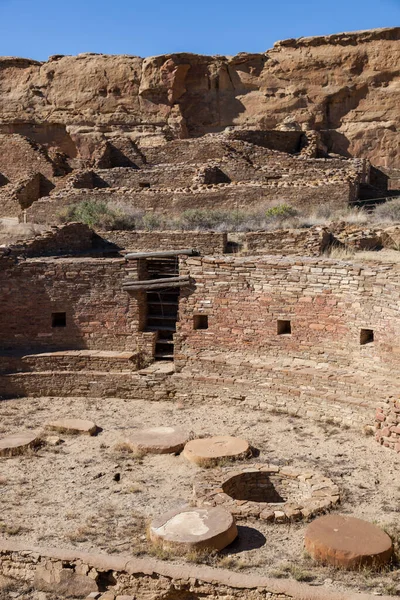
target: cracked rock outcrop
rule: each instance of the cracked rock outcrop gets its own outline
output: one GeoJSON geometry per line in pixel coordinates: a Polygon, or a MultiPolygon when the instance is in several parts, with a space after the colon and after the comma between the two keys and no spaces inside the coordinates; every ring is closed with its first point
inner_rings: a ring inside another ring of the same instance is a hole
{"type": "Polygon", "coordinates": [[[363,156],[380,167],[400,168],[398,110],[400,99],[400,27],[276,42],[273,48],[261,54],[240,53],[236,56],[202,56],[184,53],[146,58],[89,54],[74,56],[54,56],[44,63],[26,59],[5,57],[0,59],[0,133],[15,133],[25,135],[49,148],[65,153],[71,158],[90,160],[97,146],[111,138],[127,137],[142,147],[163,143],[167,140],[199,136],[228,128],[317,130],[329,151],[347,156],[363,156]]]}

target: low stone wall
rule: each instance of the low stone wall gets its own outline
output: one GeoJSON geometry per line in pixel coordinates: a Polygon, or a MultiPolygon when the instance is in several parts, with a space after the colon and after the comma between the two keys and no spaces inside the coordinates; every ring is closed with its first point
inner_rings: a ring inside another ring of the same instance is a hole
{"type": "Polygon", "coordinates": [[[300,131],[261,130],[244,130],[238,129],[229,133],[228,137],[232,139],[239,140],[277,151],[293,154],[300,151],[302,138],[305,138],[304,132],[300,131]]]}
{"type": "Polygon", "coordinates": [[[376,432],[375,437],[378,442],[385,447],[393,449],[400,453],[400,400],[389,399],[385,402],[381,402],[376,409],[375,424],[376,432]]]}
{"type": "Polygon", "coordinates": [[[24,372],[0,375],[0,398],[64,396],[69,397],[87,397],[98,398],[117,397],[125,399],[166,400],[174,396],[174,385],[164,377],[151,376],[147,377],[142,373],[131,373],[114,371],[110,372],[104,371],[100,372],[88,370],[80,371],[65,370],[67,371],[54,371],[24,372]]]}
{"type": "Polygon", "coordinates": [[[262,361],[255,365],[246,360],[239,367],[239,357],[230,361],[222,354],[218,357],[194,361],[173,376],[174,389],[183,399],[185,394],[195,402],[221,402],[242,407],[249,407],[261,413],[270,411],[353,428],[361,431],[372,428],[377,396],[386,399],[396,391],[397,383],[368,378],[368,373],[362,373],[358,378],[350,371],[341,370],[341,377],[337,378],[337,370],[321,365],[294,360],[283,363],[276,360],[262,361]]]}
{"type": "Polygon", "coordinates": [[[124,188],[111,188],[90,190],[84,189],[61,192],[35,202],[27,211],[28,222],[43,223],[55,223],[66,207],[85,201],[96,201],[108,203],[114,203],[141,211],[153,211],[160,214],[177,215],[183,211],[194,208],[205,210],[247,210],[258,209],[263,205],[289,204],[297,208],[309,210],[323,205],[337,209],[346,207],[357,198],[358,188],[357,184],[346,182],[335,182],[323,182],[319,185],[307,186],[300,182],[296,185],[282,184],[271,185],[251,184],[226,184],[197,186],[190,188],[177,190],[147,189],[137,191],[124,188]]]}
{"type": "MultiPolygon", "coordinates": [[[[139,353],[125,352],[94,351],[82,350],[75,351],[42,353],[24,356],[21,360],[23,371],[33,372],[56,371],[94,371],[98,372],[133,371],[137,370],[139,361],[139,353]]],[[[0,356],[0,370],[2,367],[2,359],[0,356]]]]}
{"type": "Polygon", "coordinates": [[[79,223],[69,223],[60,227],[54,226],[48,231],[28,239],[17,241],[1,251],[11,256],[17,257],[21,256],[28,257],[53,256],[62,255],[73,255],[86,253],[98,246],[96,242],[97,235],[86,224],[79,223]]]}
{"type": "Polygon", "coordinates": [[[176,250],[190,248],[196,250],[202,255],[213,254],[225,254],[227,245],[227,234],[218,232],[176,231],[97,231],[98,235],[109,242],[113,243],[120,249],[131,251],[149,251],[176,250]]]}
{"type": "Polygon", "coordinates": [[[294,254],[308,256],[318,256],[324,252],[333,242],[333,237],[327,228],[319,227],[314,227],[307,229],[300,229],[250,232],[245,234],[245,252],[249,254],[255,254],[260,253],[278,255],[294,254]]]}
{"type": "MultiPolygon", "coordinates": [[[[282,580],[263,577],[200,565],[176,564],[147,557],[138,559],[128,555],[110,555],[86,552],[70,549],[45,548],[25,545],[21,542],[0,539],[0,575],[27,582],[37,589],[55,594],[61,599],[66,596],[85,597],[91,593],[96,594],[96,590],[109,591],[109,597],[130,595],[141,600],[154,600],[158,598],[167,598],[171,600],[183,600],[189,598],[206,598],[217,600],[279,600],[287,598],[298,600],[371,600],[377,596],[348,592],[335,592],[291,580],[282,580]]],[[[379,596],[383,600],[389,600],[391,596],[379,596]]]]}

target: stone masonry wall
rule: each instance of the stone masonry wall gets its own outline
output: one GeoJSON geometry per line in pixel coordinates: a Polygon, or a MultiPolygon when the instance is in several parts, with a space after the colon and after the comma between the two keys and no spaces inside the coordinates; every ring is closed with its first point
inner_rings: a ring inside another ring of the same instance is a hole
{"type": "Polygon", "coordinates": [[[353,264],[326,259],[288,258],[266,256],[255,258],[226,257],[182,258],[181,274],[192,276],[194,285],[181,299],[176,345],[176,362],[181,365],[193,365],[204,354],[225,355],[229,363],[228,353],[238,353],[258,359],[272,357],[276,360],[287,359],[313,360],[355,370],[362,368],[370,369],[372,374],[385,371],[389,374],[400,365],[400,323],[398,316],[400,273],[399,265],[371,264],[353,264]],[[196,329],[196,315],[207,315],[208,329],[196,329]],[[291,329],[289,333],[286,328],[289,321],[291,329]],[[369,331],[374,340],[368,340],[369,331]]]}
{"type": "Polygon", "coordinates": [[[0,134],[0,173],[10,181],[14,182],[33,173],[39,172],[48,179],[52,180],[55,174],[55,166],[43,148],[31,140],[23,136],[17,135],[8,135],[0,134]]]}
{"type": "Polygon", "coordinates": [[[61,227],[53,226],[50,231],[45,232],[32,238],[13,243],[12,245],[1,249],[0,254],[4,254],[15,257],[21,256],[30,257],[68,255],[80,254],[94,250],[96,235],[93,230],[83,223],[69,223],[61,227]]]}
{"type": "Polygon", "coordinates": [[[395,450],[400,453],[400,401],[396,399],[389,399],[385,402],[381,402],[378,406],[376,410],[375,424],[376,432],[375,437],[378,442],[384,446],[395,450]]]}
{"type": "Polygon", "coordinates": [[[278,255],[285,255],[294,254],[308,256],[318,256],[324,252],[333,241],[333,237],[327,228],[319,227],[312,227],[314,228],[295,230],[297,229],[270,231],[247,232],[245,236],[245,251],[249,254],[256,254],[260,253],[278,255]]]}
{"type": "Polygon", "coordinates": [[[139,309],[137,300],[122,289],[122,282],[125,275],[125,262],[119,259],[72,259],[33,259],[19,262],[11,268],[0,270],[0,346],[3,351],[12,351],[27,354],[29,350],[38,351],[72,349],[121,350],[135,350],[137,346],[137,332],[139,328],[139,309]],[[66,326],[52,327],[52,313],[66,313],[66,326]]]}
{"type": "Polygon", "coordinates": [[[386,401],[397,394],[398,382],[397,371],[400,365],[400,323],[398,318],[400,271],[398,265],[372,263],[356,264],[318,258],[268,256],[252,257],[225,256],[221,257],[189,257],[181,259],[181,275],[191,275],[193,286],[181,294],[180,314],[175,341],[175,363],[178,371],[174,378],[179,392],[205,398],[248,404],[259,410],[275,410],[362,428],[373,423],[375,407],[379,401],[386,401]]]}
{"type": "Polygon", "coordinates": [[[114,244],[120,249],[132,251],[154,251],[188,249],[191,248],[203,255],[210,254],[225,254],[227,243],[227,234],[218,232],[176,231],[121,231],[98,231],[98,235],[104,239],[114,244]]]}
{"type": "MultiPolygon", "coordinates": [[[[281,580],[263,577],[200,565],[189,564],[181,565],[148,557],[137,558],[122,554],[112,556],[102,553],[91,553],[73,549],[61,549],[37,547],[25,545],[21,542],[0,539],[0,575],[29,583],[34,589],[48,592],[60,599],[67,597],[101,596],[97,591],[101,585],[109,590],[100,597],[148,600],[154,600],[163,598],[171,600],[187,600],[191,598],[207,598],[213,600],[283,600],[288,597],[297,600],[346,600],[347,596],[339,593],[320,591],[316,588],[290,580],[281,580]]],[[[355,598],[355,600],[372,600],[368,595],[355,598]]]]}
{"type": "Polygon", "coordinates": [[[247,210],[258,209],[263,205],[286,203],[298,208],[311,209],[322,205],[342,209],[357,198],[357,186],[350,182],[334,183],[312,187],[302,186],[275,187],[271,185],[239,184],[232,185],[226,184],[198,186],[179,191],[155,189],[146,189],[138,191],[121,188],[111,188],[91,190],[83,189],[59,193],[37,201],[27,210],[27,222],[46,223],[54,223],[65,208],[83,201],[99,201],[107,203],[114,203],[141,211],[153,211],[160,214],[176,214],[189,209],[218,210],[247,210]]]}
{"type": "MultiPolygon", "coordinates": [[[[108,590],[102,597],[110,596],[128,600],[135,598],[139,600],[186,600],[198,598],[207,598],[211,600],[284,600],[287,598],[294,600],[372,600],[374,595],[330,591],[288,579],[276,579],[241,573],[225,569],[193,564],[178,564],[149,557],[139,558],[121,554],[111,556],[103,553],[87,552],[75,549],[59,549],[30,546],[20,541],[0,539],[0,575],[29,583],[33,588],[54,594],[58,598],[87,596],[97,598],[100,580],[108,590]]],[[[390,596],[381,596],[382,600],[389,600],[390,596]]]]}

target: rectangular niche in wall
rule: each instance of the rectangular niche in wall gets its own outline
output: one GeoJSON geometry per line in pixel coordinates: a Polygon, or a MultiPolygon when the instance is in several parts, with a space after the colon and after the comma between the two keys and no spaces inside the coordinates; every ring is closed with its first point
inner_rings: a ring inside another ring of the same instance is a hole
{"type": "Polygon", "coordinates": [[[277,334],[280,335],[286,335],[291,334],[291,321],[289,320],[278,320],[277,323],[277,334]]]}
{"type": "Polygon", "coordinates": [[[208,329],[208,316],[206,315],[202,315],[198,314],[200,315],[194,315],[193,320],[193,329],[196,330],[203,330],[208,329]]]}
{"type": "Polygon", "coordinates": [[[150,183],[148,182],[139,182],[139,187],[142,188],[150,188],[150,183]]]}
{"type": "Polygon", "coordinates": [[[52,327],[55,328],[62,327],[66,327],[66,313],[64,312],[54,312],[56,313],[52,313],[52,327]]]}
{"type": "Polygon", "coordinates": [[[374,331],[371,329],[361,329],[360,334],[360,345],[365,345],[374,342],[374,331]]]}

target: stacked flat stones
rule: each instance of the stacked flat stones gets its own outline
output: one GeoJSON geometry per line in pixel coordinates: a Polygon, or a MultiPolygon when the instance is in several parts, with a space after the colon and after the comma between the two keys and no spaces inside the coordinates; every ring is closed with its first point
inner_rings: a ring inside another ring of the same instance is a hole
{"type": "Polygon", "coordinates": [[[379,443],[400,453],[400,401],[396,399],[390,399],[381,402],[376,409],[375,424],[376,433],[375,434],[375,438],[379,443]]]}
{"type": "Polygon", "coordinates": [[[248,468],[241,469],[236,466],[219,468],[203,473],[196,478],[194,485],[194,494],[197,506],[220,506],[226,508],[234,515],[241,518],[259,518],[266,521],[280,523],[304,519],[326,511],[339,503],[340,499],[339,489],[331,480],[316,472],[299,470],[292,467],[283,467],[267,464],[258,464],[248,468]],[[282,498],[282,502],[255,501],[243,499],[247,487],[250,497],[254,495],[260,484],[264,486],[267,478],[282,498]],[[241,490],[241,500],[235,490],[235,485],[237,490],[241,490]]]}

